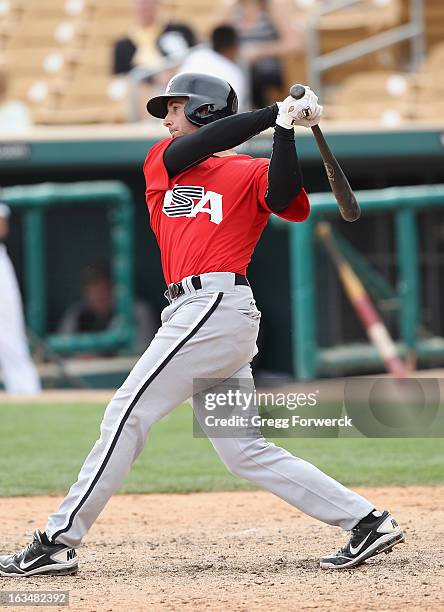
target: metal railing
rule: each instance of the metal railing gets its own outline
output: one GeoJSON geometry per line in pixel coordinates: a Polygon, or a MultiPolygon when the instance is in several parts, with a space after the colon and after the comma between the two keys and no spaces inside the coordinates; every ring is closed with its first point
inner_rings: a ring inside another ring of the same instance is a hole
{"type": "MultiPolygon", "coordinates": [[[[292,223],[275,219],[274,224],[289,230],[291,302],[292,306],[292,342],[294,371],[295,377],[301,380],[308,380],[324,375],[342,374],[376,367],[382,368],[382,361],[375,348],[368,343],[356,343],[323,348],[318,347],[318,326],[316,316],[316,302],[314,230],[317,222],[330,214],[338,215],[336,202],[332,193],[319,193],[310,195],[311,211],[310,217],[304,223],[292,223]]],[[[425,338],[420,335],[420,284],[417,214],[428,208],[444,208],[444,185],[401,187],[355,192],[362,210],[362,216],[380,212],[394,214],[395,243],[398,274],[396,289],[391,290],[373,274],[370,281],[380,283],[380,293],[396,300],[399,335],[397,346],[400,355],[416,356],[419,361],[444,359],[444,338],[435,336],[425,338]]],[[[369,275],[364,262],[359,260],[355,264],[353,255],[349,249],[352,264],[365,282],[369,275]]]]}
{"type": "Polygon", "coordinates": [[[423,0],[410,0],[410,21],[386,31],[367,38],[361,41],[324,54],[320,53],[320,38],[319,34],[321,18],[326,15],[361,3],[363,0],[337,0],[327,4],[320,2],[314,11],[309,22],[308,33],[308,71],[310,84],[313,89],[322,93],[322,74],[333,67],[346,63],[404,41],[411,40],[411,69],[417,69],[424,57],[425,51],[423,7],[423,0]]]}

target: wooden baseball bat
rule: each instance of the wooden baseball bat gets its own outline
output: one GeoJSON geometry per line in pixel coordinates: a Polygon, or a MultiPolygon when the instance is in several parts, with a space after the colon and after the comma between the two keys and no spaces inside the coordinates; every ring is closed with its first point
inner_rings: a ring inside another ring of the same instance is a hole
{"type": "Polygon", "coordinates": [[[399,378],[404,378],[408,375],[406,367],[398,354],[398,350],[387,329],[372,302],[363,284],[349,263],[344,257],[337,246],[329,223],[323,222],[317,224],[316,231],[317,235],[323,242],[334,263],[345,292],[364,327],[370,340],[375,347],[381,357],[388,372],[399,378]]]}
{"type": "MultiPolygon", "coordinates": [[[[339,209],[343,219],[349,222],[357,221],[361,214],[361,210],[349,183],[341,167],[332,152],[319,126],[319,124],[311,128],[321,154],[329,183],[338,204],[339,209]]],[[[296,84],[290,88],[290,95],[297,100],[301,99],[305,94],[305,89],[302,85],[296,84]]]]}

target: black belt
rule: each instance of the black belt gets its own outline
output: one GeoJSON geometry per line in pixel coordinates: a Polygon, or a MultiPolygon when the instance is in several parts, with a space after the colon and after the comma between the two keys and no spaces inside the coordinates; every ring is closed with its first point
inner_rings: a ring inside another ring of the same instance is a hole
{"type": "MultiPolygon", "coordinates": [[[[172,283],[169,285],[165,294],[171,301],[175,299],[180,296],[186,294],[183,286],[182,281],[176,283],[172,283]]],[[[235,273],[235,285],[242,285],[249,286],[249,283],[246,277],[238,273],[235,273]]],[[[191,283],[196,290],[202,289],[202,284],[200,275],[195,275],[191,277],[191,283]]]]}

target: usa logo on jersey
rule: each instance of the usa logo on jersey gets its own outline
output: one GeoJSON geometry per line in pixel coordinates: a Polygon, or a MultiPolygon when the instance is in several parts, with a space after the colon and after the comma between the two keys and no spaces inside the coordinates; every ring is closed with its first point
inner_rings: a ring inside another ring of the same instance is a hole
{"type": "Polygon", "coordinates": [[[222,221],[223,217],[222,198],[221,194],[211,191],[206,192],[202,186],[189,186],[175,185],[172,190],[166,191],[163,203],[163,212],[169,217],[189,217],[194,218],[200,213],[204,213],[208,214],[211,222],[218,224],[222,221]]]}

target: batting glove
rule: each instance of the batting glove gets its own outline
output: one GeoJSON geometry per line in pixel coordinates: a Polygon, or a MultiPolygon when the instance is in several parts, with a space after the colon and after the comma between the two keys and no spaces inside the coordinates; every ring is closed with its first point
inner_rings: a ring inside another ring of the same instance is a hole
{"type": "Polygon", "coordinates": [[[300,126],[310,128],[319,123],[322,114],[323,108],[318,102],[318,96],[307,86],[305,86],[305,94],[301,99],[297,100],[289,95],[283,102],[278,103],[279,109],[278,116],[276,120],[276,124],[287,129],[289,129],[295,126],[300,126]]]}

